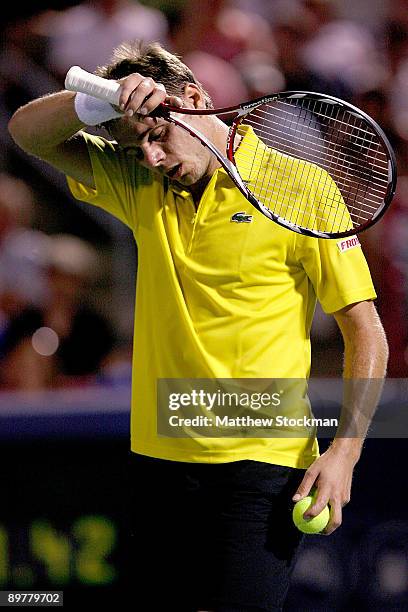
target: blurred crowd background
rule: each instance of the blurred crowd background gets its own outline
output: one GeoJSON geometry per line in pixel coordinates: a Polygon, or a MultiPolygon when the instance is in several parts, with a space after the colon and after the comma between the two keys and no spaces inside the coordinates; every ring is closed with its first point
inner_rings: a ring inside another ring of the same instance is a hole
{"type": "MultiPolygon", "coordinates": [[[[399,174],[398,190],[393,204],[380,223],[360,236],[378,294],[377,304],[390,344],[389,376],[402,378],[408,375],[408,332],[407,327],[408,285],[408,0],[149,0],[109,0],[74,2],[41,1],[25,8],[9,6],[3,18],[0,57],[0,301],[0,389],[34,390],[77,385],[126,385],[130,383],[135,275],[137,271],[137,252],[128,229],[102,211],[77,202],[70,196],[63,176],[36,159],[28,157],[13,144],[6,130],[7,120],[18,107],[36,97],[61,89],[67,69],[76,64],[90,71],[110,60],[111,50],[122,41],[134,39],[157,40],[184,59],[210,93],[216,106],[226,106],[272,92],[295,89],[322,92],[350,101],[371,115],[384,129],[396,152],[399,174]]],[[[313,376],[338,376],[342,370],[342,345],[340,335],[332,317],[327,317],[318,309],[313,328],[313,376]]]]}

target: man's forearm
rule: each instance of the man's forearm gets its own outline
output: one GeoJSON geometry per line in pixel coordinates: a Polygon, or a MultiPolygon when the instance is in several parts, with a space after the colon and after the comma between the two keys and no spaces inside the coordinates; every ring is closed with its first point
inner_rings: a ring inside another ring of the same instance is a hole
{"type": "Polygon", "coordinates": [[[369,324],[365,327],[355,326],[347,331],[343,330],[344,346],[345,344],[343,375],[345,379],[383,379],[386,374],[388,359],[388,346],[384,331],[379,319],[378,319],[371,325],[369,324]]]}
{"type": "Polygon", "coordinates": [[[344,379],[343,404],[339,427],[332,445],[350,455],[357,461],[360,455],[363,442],[381,396],[388,358],[388,347],[383,328],[376,312],[375,316],[365,321],[355,321],[346,318],[339,322],[343,337],[345,346],[343,375],[344,379]]]}
{"type": "Polygon", "coordinates": [[[75,92],[62,91],[33,101],[22,107],[15,112],[9,123],[10,134],[18,145],[27,152],[39,156],[69,139],[85,125],[79,120],[74,107],[75,92]]]}

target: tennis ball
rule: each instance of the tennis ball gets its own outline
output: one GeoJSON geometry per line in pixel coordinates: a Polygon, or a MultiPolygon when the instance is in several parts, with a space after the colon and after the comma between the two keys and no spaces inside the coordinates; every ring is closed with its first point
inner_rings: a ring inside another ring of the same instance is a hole
{"type": "Polygon", "coordinates": [[[298,501],[295,505],[292,513],[293,521],[297,528],[304,533],[309,534],[316,534],[321,532],[325,528],[329,521],[330,515],[329,507],[326,505],[324,509],[317,516],[307,520],[303,518],[303,515],[306,511],[314,502],[316,497],[316,492],[298,501]]]}

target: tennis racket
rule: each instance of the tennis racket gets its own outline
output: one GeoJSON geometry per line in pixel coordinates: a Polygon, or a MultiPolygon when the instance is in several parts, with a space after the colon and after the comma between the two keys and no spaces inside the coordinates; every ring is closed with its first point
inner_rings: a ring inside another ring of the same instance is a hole
{"type": "MultiPolygon", "coordinates": [[[[242,194],[263,215],[282,226],[299,233],[320,238],[342,238],[363,231],[379,220],[391,202],[396,186],[396,166],[395,155],[385,134],[373,119],[353,105],[331,96],[318,93],[289,91],[266,96],[237,106],[215,109],[200,109],[180,108],[162,104],[153,112],[188,132],[211,150],[242,194]],[[218,150],[209,139],[182,119],[180,115],[233,115],[224,153],[218,150]]],[[[115,81],[102,78],[74,66],[68,71],[65,82],[66,89],[86,93],[118,106],[120,84],[115,81]]]]}

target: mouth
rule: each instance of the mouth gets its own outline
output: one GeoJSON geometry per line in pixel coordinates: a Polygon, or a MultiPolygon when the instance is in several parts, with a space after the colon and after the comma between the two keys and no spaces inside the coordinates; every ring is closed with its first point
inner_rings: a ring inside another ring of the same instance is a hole
{"type": "Polygon", "coordinates": [[[182,163],[178,164],[171,169],[166,172],[167,176],[171,179],[175,180],[181,177],[182,175],[182,163]]]}

